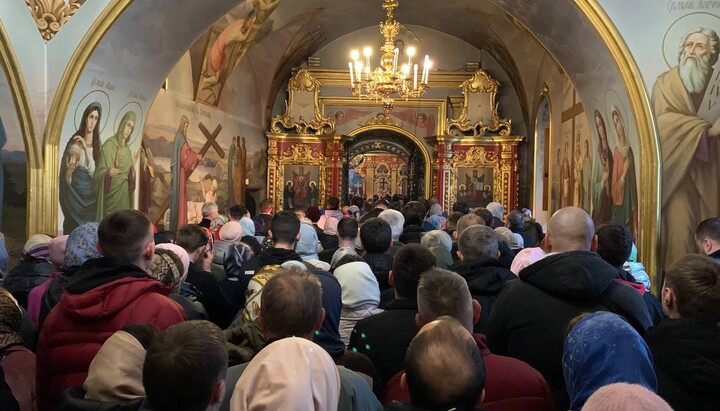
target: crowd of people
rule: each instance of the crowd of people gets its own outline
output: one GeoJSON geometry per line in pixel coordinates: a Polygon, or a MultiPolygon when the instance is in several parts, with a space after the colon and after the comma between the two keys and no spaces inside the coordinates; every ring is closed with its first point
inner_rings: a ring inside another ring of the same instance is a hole
{"type": "Polygon", "coordinates": [[[32,235],[25,245],[20,263],[10,270],[0,260],[0,410],[142,410],[146,411],[257,410],[541,410],[716,410],[720,398],[720,217],[707,220],[694,229],[699,252],[682,258],[656,275],[659,299],[650,292],[653,286],[626,227],[609,222],[596,227],[585,209],[565,207],[552,214],[545,231],[528,209],[505,210],[497,201],[471,210],[461,201],[446,212],[435,197],[423,202],[388,196],[344,204],[330,197],[323,208],[275,212],[271,200],[262,201],[255,217],[242,205],[233,205],[224,216],[213,202],[204,204],[202,223],[182,226],[176,232],[158,231],[144,213],[130,209],[113,212],[97,223],[85,223],[63,236],[32,235]]]}

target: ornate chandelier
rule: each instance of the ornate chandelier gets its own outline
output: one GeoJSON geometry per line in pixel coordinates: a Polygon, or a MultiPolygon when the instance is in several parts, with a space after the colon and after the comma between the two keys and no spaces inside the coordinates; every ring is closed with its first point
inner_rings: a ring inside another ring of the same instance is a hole
{"type": "Polygon", "coordinates": [[[385,22],[380,22],[380,29],[384,39],[384,44],[381,48],[380,66],[371,71],[370,67],[371,47],[364,47],[362,53],[365,58],[363,63],[360,59],[360,54],[358,50],[352,50],[349,64],[350,82],[350,90],[353,95],[363,99],[382,101],[382,108],[385,113],[392,111],[394,104],[393,95],[404,99],[421,97],[428,89],[428,81],[429,71],[432,64],[427,54],[424,59],[421,73],[418,73],[418,63],[413,64],[413,58],[416,52],[414,47],[406,48],[407,63],[401,64],[399,50],[395,45],[395,39],[402,25],[393,18],[393,10],[398,7],[398,0],[384,0],[383,8],[386,12],[387,17],[385,22]]]}

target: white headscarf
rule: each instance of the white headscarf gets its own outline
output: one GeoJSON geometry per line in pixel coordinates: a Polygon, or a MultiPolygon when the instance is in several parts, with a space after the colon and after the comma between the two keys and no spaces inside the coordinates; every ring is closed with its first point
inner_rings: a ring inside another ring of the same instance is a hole
{"type": "Polygon", "coordinates": [[[340,377],[336,366],[329,354],[320,346],[306,339],[295,337],[289,337],[274,342],[262,349],[250,362],[235,386],[232,396],[230,410],[235,411],[277,410],[290,411],[337,411],[340,392],[340,377]]]}
{"type": "Polygon", "coordinates": [[[335,269],[334,274],[341,286],[342,307],[352,309],[369,306],[372,307],[377,307],[380,301],[380,294],[378,282],[369,265],[365,262],[358,261],[345,264],[335,269]]]}

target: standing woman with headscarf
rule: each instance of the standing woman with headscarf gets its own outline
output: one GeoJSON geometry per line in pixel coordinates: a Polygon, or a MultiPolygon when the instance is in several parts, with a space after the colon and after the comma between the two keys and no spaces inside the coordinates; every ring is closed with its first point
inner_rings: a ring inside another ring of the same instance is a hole
{"type": "Polygon", "coordinates": [[[97,204],[96,221],[101,221],[104,216],[114,211],[132,208],[132,194],[135,188],[135,174],[133,166],[134,160],[129,144],[136,125],[137,115],[132,111],[128,111],[122,118],[115,134],[103,143],[100,157],[94,177],[94,185],[97,195],[97,204]]]}
{"type": "Polygon", "coordinates": [[[97,211],[96,206],[97,197],[93,184],[93,176],[101,151],[99,131],[102,111],[101,106],[97,103],[91,103],[84,111],[79,128],[69,140],[64,151],[60,166],[59,189],[59,201],[64,216],[63,227],[63,233],[68,234],[82,223],[95,220],[97,211]]]}

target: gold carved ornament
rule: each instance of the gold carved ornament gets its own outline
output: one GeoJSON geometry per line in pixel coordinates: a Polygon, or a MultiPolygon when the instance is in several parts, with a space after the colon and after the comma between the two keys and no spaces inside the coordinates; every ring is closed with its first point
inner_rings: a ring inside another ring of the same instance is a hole
{"type": "Polygon", "coordinates": [[[285,165],[319,166],[318,184],[319,196],[319,202],[323,202],[326,197],[326,188],[332,186],[332,174],[327,172],[327,165],[330,161],[323,154],[321,149],[316,147],[312,147],[306,144],[298,143],[282,151],[278,157],[278,160],[273,162],[275,166],[275,173],[276,177],[274,181],[275,204],[276,210],[281,210],[283,206],[283,194],[285,182],[285,165]]]}
{"type": "Polygon", "coordinates": [[[481,136],[486,135],[489,131],[504,136],[510,135],[511,131],[511,120],[499,118],[498,109],[498,105],[495,101],[499,86],[499,82],[491,77],[484,70],[479,70],[475,72],[471,78],[463,82],[460,87],[463,95],[463,106],[460,114],[457,118],[449,119],[446,130],[448,134],[456,136],[468,135],[473,136],[481,136]],[[491,109],[491,119],[486,123],[481,119],[474,123],[470,123],[472,119],[468,118],[470,98],[473,93],[489,93],[488,99],[491,109]]]}
{"type": "Polygon", "coordinates": [[[318,95],[322,84],[316,79],[311,74],[306,68],[302,68],[289,80],[288,87],[289,99],[286,105],[286,110],[284,114],[275,116],[271,121],[270,128],[273,133],[282,133],[294,129],[297,134],[305,134],[327,135],[335,133],[335,122],[323,116],[320,107],[318,95]],[[301,113],[296,120],[292,111],[299,109],[299,105],[308,105],[313,103],[312,114],[313,118],[307,120],[301,113]],[[312,102],[299,102],[296,93],[312,93],[312,102]]]}
{"type": "Polygon", "coordinates": [[[379,113],[369,119],[364,123],[358,123],[359,126],[368,126],[379,125],[392,126],[400,128],[404,128],[404,123],[399,123],[401,124],[396,123],[393,119],[384,113],[379,113]]]}
{"type": "Polygon", "coordinates": [[[70,0],[66,2],[65,0],[26,0],[27,6],[37,25],[43,39],[47,42],[51,40],[68,20],[76,13],[86,0],[70,0]]]}

